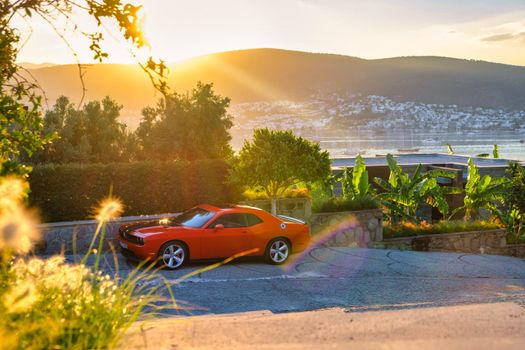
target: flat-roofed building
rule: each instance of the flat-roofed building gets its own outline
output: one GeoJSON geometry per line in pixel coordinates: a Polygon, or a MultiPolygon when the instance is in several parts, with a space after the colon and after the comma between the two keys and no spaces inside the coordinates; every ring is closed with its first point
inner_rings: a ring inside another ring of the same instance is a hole
{"type": "MultiPolygon", "coordinates": [[[[471,157],[462,155],[453,155],[437,153],[430,153],[428,154],[393,154],[394,158],[399,166],[407,173],[412,174],[420,163],[423,167],[423,170],[440,169],[450,171],[456,174],[456,179],[440,178],[437,181],[443,186],[451,186],[463,188],[467,180],[468,172],[468,162],[471,157]]],[[[510,162],[516,162],[524,166],[524,162],[507,159],[497,158],[499,159],[490,158],[472,157],[479,171],[480,175],[489,175],[493,177],[501,177],[506,175],[506,171],[510,162]]],[[[370,183],[373,183],[373,178],[377,177],[388,180],[390,172],[385,155],[377,155],[374,157],[363,157],[369,175],[370,183]]],[[[355,165],[355,157],[350,157],[346,158],[337,158],[332,160],[332,170],[334,174],[340,174],[346,167],[353,168],[355,165]]],[[[447,198],[450,206],[450,211],[462,205],[464,195],[452,195],[447,198]]],[[[425,215],[425,217],[436,219],[440,217],[438,211],[433,209],[431,214],[425,215]]],[[[337,195],[341,193],[341,183],[334,183],[334,191],[337,195]]]]}

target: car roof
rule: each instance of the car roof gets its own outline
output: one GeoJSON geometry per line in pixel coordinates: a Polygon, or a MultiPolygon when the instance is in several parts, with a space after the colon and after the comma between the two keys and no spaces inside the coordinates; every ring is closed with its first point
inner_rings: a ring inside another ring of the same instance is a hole
{"type": "Polygon", "coordinates": [[[262,209],[255,207],[244,205],[219,205],[204,204],[197,206],[199,207],[210,211],[219,212],[230,212],[234,213],[239,212],[237,213],[256,212],[265,212],[262,209]]]}

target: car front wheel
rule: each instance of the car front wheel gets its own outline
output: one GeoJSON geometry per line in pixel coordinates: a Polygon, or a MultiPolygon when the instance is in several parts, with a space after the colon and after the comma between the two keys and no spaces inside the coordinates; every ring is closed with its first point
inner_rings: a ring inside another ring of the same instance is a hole
{"type": "Polygon", "coordinates": [[[186,246],[181,242],[175,241],[166,243],[162,246],[159,252],[159,260],[166,268],[171,269],[177,269],[183,265],[187,260],[188,256],[188,252],[186,246]]]}
{"type": "Polygon", "coordinates": [[[276,265],[283,264],[288,258],[290,254],[290,244],[288,240],[284,238],[276,238],[269,243],[266,251],[265,258],[268,263],[276,265]]]}

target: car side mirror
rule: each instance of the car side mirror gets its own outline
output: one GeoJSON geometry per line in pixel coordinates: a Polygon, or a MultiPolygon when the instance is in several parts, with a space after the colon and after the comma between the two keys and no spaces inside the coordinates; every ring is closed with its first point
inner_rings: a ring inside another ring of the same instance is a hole
{"type": "Polygon", "coordinates": [[[224,229],[224,225],[222,224],[218,224],[214,226],[215,231],[216,230],[220,230],[224,229]]]}

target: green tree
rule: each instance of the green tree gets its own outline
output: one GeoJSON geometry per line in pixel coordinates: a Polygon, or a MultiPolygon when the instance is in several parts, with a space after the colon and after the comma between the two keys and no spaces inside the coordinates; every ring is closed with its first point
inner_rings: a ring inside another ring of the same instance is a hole
{"type": "Polygon", "coordinates": [[[331,174],[331,163],[328,152],[320,150],[320,146],[301,137],[297,137],[290,131],[276,131],[265,129],[255,129],[252,142],[245,141],[237,160],[231,171],[231,181],[254,188],[262,188],[271,200],[271,206],[272,214],[276,215],[276,202],[278,197],[282,196],[287,189],[300,182],[309,183],[326,180],[331,174]]]}
{"type": "Polygon", "coordinates": [[[464,205],[455,209],[450,216],[452,218],[459,212],[465,210],[464,219],[469,220],[480,216],[480,209],[484,208],[488,210],[494,215],[501,218],[501,213],[498,206],[503,202],[505,194],[505,187],[509,181],[505,178],[493,178],[488,175],[480,176],[478,168],[474,165],[474,160],[471,158],[468,163],[468,173],[467,182],[465,186],[465,190],[464,205]]]}
{"type": "Polygon", "coordinates": [[[522,242],[524,239],[523,228],[525,220],[525,170],[519,163],[510,163],[507,172],[510,178],[505,195],[503,208],[502,219],[509,233],[509,241],[514,242],[522,242]]]}
{"type": "Polygon", "coordinates": [[[343,197],[353,200],[354,199],[358,199],[370,196],[370,189],[368,173],[366,169],[366,165],[361,155],[360,154],[356,157],[354,169],[345,168],[341,178],[343,197]]]}
{"type": "Polygon", "coordinates": [[[384,206],[389,209],[391,218],[394,220],[402,219],[416,222],[420,222],[417,216],[418,208],[424,203],[436,208],[444,215],[448,214],[449,207],[445,196],[449,194],[454,194],[461,193],[461,190],[454,187],[450,187],[440,186],[437,181],[437,177],[455,178],[455,174],[447,171],[439,170],[431,170],[423,173],[423,169],[421,164],[418,165],[413,175],[411,176],[403,171],[397,163],[392,155],[388,153],[387,158],[390,173],[388,181],[375,177],[374,181],[382,191],[377,195],[384,206]]]}
{"type": "Polygon", "coordinates": [[[107,96],[101,101],[90,101],[80,110],[75,109],[73,105],[67,97],[61,96],[57,100],[54,106],[46,112],[44,123],[44,132],[54,132],[59,138],[51,144],[46,146],[44,151],[35,155],[33,161],[40,162],[52,162],[57,163],[78,162],[82,163],[91,162],[100,162],[105,163],[115,161],[127,161],[128,134],[125,125],[119,121],[120,111],[123,107],[107,96]]]}
{"type": "MultiPolygon", "coordinates": [[[[32,17],[37,17],[47,22],[60,38],[65,39],[61,33],[62,25],[86,36],[91,42],[89,49],[93,52],[94,59],[101,61],[109,55],[101,49],[104,38],[104,28],[102,20],[107,19],[116,23],[123,37],[131,43],[133,47],[139,49],[146,44],[141,26],[142,20],[138,13],[141,7],[118,0],[57,0],[53,1],[43,0],[0,0],[0,175],[7,173],[27,174],[30,169],[20,164],[23,156],[30,156],[36,151],[41,149],[54,138],[52,133],[44,133],[44,125],[42,115],[42,100],[39,95],[38,84],[30,79],[16,63],[21,41],[19,34],[25,30],[16,26],[21,23],[31,23],[32,17]],[[88,15],[83,18],[93,19],[93,23],[75,23],[76,15],[88,15]],[[21,17],[26,22],[16,22],[12,20],[21,17]]],[[[146,62],[138,62],[152,80],[155,86],[164,93],[167,91],[164,76],[166,68],[162,61],[156,62],[150,57],[146,62]]],[[[84,86],[82,66],[78,64],[80,78],[84,86]]]]}
{"type": "Polygon", "coordinates": [[[231,138],[229,130],[232,126],[232,117],[226,112],[231,99],[221,97],[214,92],[212,84],[203,84],[199,82],[193,90],[184,94],[172,93],[161,99],[156,108],[148,107],[143,110],[143,118],[136,132],[136,136],[140,147],[140,157],[144,159],[158,159],[162,160],[179,159],[193,160],[200,159],[223,159],[231,156],[232,152],[229,142],[231,138]]]}

